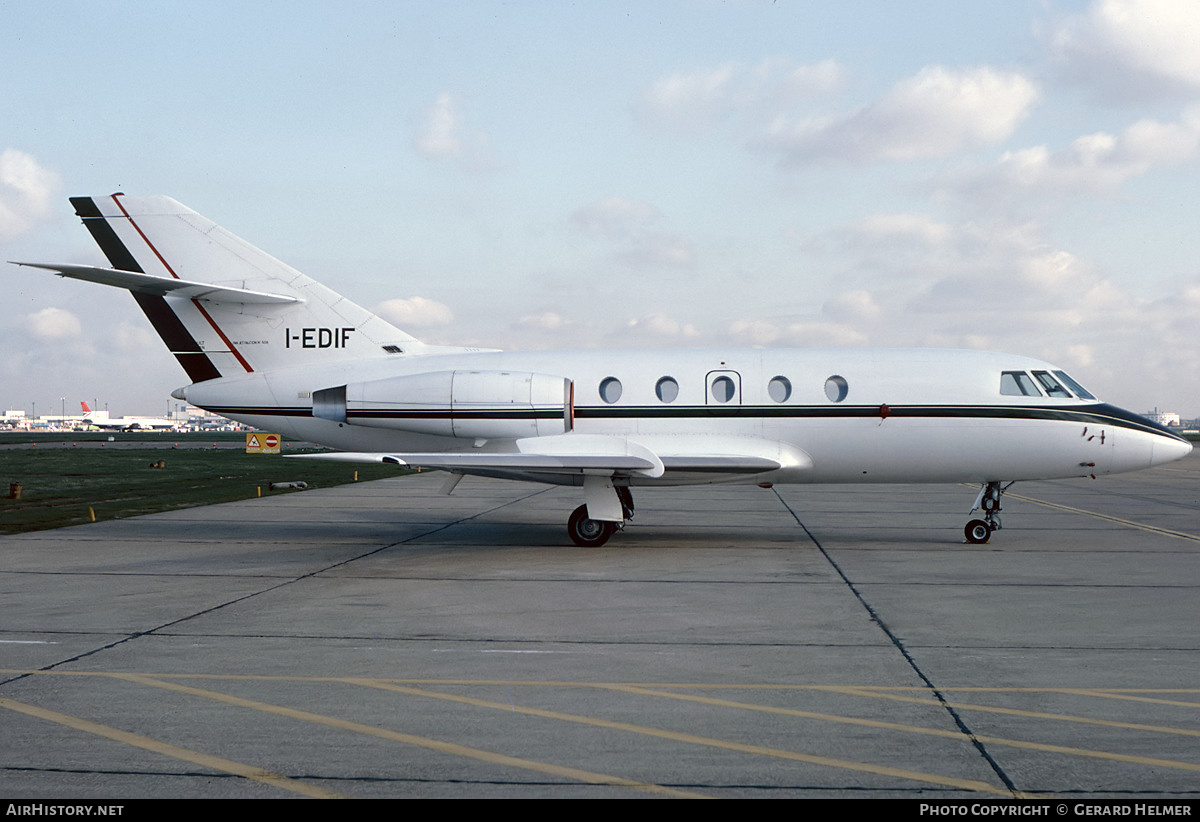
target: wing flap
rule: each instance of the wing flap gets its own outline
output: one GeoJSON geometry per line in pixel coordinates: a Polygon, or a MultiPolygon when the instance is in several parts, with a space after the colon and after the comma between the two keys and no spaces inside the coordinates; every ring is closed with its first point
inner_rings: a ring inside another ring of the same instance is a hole
{"type": "Polygon", "coordinates": [[[747,455],[693,455],[691,456],[664,456],[662,460],[665,470],[673,471],[703,473],[744,473],[751,474],[777,470],[784,466],[778,459],[747,455]]]}

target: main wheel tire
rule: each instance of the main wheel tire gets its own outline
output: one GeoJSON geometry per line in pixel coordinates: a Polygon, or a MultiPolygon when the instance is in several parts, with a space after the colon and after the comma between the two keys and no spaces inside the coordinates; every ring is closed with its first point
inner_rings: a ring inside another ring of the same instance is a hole
{"type": "Polygon", "coordinates": [[[969,521],[964,530],[965,538],[969,543],[978,544],[984,544],[988,543],[992,530],[986,521],[977,519],[969,521]]]}
{"type": "Polygon", "coordinates": [[[617,524],[613,522],[593,520],[588,517],[586,505],[580,505],[571,515],[568,521],[568,532],[570,537],[575,544],[582,547],[597,547],[603,545],[617,529],[617,524]]]}

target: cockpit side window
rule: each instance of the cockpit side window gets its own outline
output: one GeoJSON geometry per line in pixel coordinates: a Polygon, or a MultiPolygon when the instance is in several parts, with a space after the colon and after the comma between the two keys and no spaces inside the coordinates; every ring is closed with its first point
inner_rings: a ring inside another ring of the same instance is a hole
{"type": "Polygon", "coordinates": [[[1081,399],[1092,400],[1096,400],[1095,396],[1085,389],[1077,382],[1064,372],[1060,370],[1052,372],[1081,399]]]}
{"type": "Polygon", "coordinates": [[[1001,376],[1000,391],[1001,395],[1016,396],[1043,396],[1032,379],[1025,371],[1004,371],[1001,376]]]}
{"type": "Polygon", "coordinates": [[[1034,371],[1033,375],[1045,390],[1047,396],[1054,398],[1072,398],[1072,395],[1061,385],[1046,371],[1034,371]]]}

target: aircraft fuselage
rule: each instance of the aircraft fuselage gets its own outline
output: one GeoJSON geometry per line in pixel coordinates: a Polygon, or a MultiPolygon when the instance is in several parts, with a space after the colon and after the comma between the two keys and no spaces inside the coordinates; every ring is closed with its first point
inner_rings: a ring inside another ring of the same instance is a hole
{"type": "MultiPolygon", "coordinates": [[[[1133,413],[1092,399],[1001,394],[1002,373],[1059,372],[1054,365],[1025,357],[981,351],[884,349],[734,349],[726,351],[661,350],[455,353],[285,369],[194,384],[186,389],[187,400],[204,408],[293,438],[358,452],[488,451],[513,438],[568,432],[624,437],[663,454],[693,450],[697,439],[704,437],[710,451],[792,450],[808,457],[769,471],[718,473],[667,469],[661,477],[631,476],[630,485],[734,481],[840,483],[879,482],[978,482],[1094,476],[1144,468],[1178,458],[1192,447],[1177,435],[1133,413]],[[447,387],[413,399],[405,378],[441,373],[544,376],[567,384],[563,402],[554,403],[553,387],[541,408],[494,395],[480,402],[453,403],[447,387]],[[349,401],[345,419],[315,417],[313,395],[337,385],[380,385],[349,401]]],[[[580,485],[578,476],[490,470],[470,472],[580,485]]]]}

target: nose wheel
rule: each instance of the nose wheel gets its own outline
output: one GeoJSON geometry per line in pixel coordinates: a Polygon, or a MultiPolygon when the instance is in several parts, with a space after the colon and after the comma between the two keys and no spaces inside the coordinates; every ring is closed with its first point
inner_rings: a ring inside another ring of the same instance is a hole
{"type": "Polygon", "coordinates": [[[986,544],[990,539],[991,534],[1002,527],[999,515],[1002,495],[1013,483],[1005,485],[997,481],[992,481],[984,484],[969,514],[981,509],[984,513],[983,519],[971,519],[965,527],[964,534],[967,542],[974,544],[986,544]]]}
{"type": "Polygon", "coordinates": [[[964,532],[967,542],[974,544],[985,544],[989,541],[992,530],[986,521],[978,519],[973,519],[966,524],[964,532]]]}

